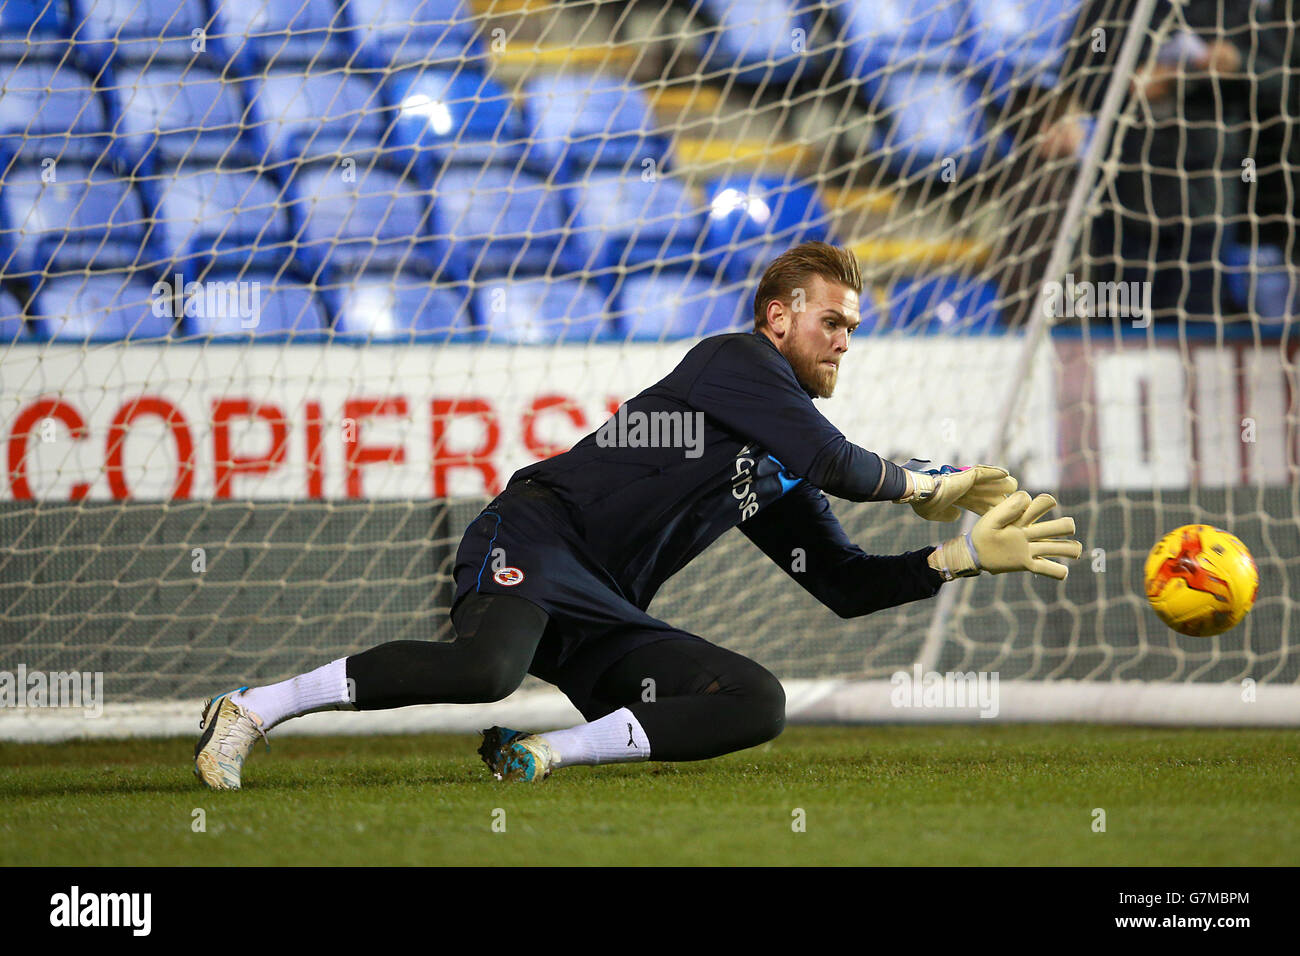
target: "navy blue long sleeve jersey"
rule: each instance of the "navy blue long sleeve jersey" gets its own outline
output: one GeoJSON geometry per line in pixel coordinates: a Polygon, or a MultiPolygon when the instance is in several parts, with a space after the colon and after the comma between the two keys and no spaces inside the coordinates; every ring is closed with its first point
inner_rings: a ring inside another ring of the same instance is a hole
{"type": "Polygon", "coordinates": [[[905,494],[907,480],[900,467],[850,442],[816,408],[785,357],[766,336],[756,332],[718,335],[702,341],[663,379],[628,401],[611,420],[563,454],[516,471],[509,484],[529,479],[551,488],[566,506],[591,559],[605,569],[630,601],[644,610],[662,584],[730,528],[737,527],[802,586],[841,617],[852,617],[934,595],[943,579],[925,562],[932,548],[891,556],[870,556],[851,543],[822,492],[855,501],[893,500],[905,494]],[[796,561],[795,548],[802,549],[803,563],[796,561]]]}

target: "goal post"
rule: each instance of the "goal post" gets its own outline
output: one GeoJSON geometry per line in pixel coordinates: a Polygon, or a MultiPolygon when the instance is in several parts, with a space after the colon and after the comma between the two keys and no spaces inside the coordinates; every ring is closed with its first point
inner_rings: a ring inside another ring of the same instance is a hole
{"type": "MultiPolygon", "coordinates": [[[[1051,285],[1064,283],[1080,230],[1085,204],[1093,192],[1093,185],[1104,153],[1113,141],[1111,134],[1120,106],[1125,100],[1155,9],[1155,0],[1139,0],[1125,29],[1124,38],[1099,111],[1092,123],[1092,128],[1065,211],[1055,236],[1036,302],[1038,307],[1032,308],[1014,372],[1009,378],[998,407],[995,430],[985,458],[992,463],[1005,460],[1018,402],[1025,393],[1023,385],[1035,363],[1044,361],[1043,339],[1056,316],[1049,306],[1051,285]]],[[[932,672],[938,664],[944,638],[961,591],[957,588],[945,588],[938,596],[918,662],[924,672],[932,672]]],[[[962,517],[962,532],[971,532],[976,521],[976,515],[968,514],[962,517]]]]}
{"type": "MultiPolygon", "coordinates": [[[[1300,584],[1294,212],[1276,199],[1294,164],[1278,128],[1300,108],[1287,100],[1297,57],[1280,12],[1257,9],[1211,25],[1167,0],[806,0],[548,3],[537,0],[183,0],[164,9],[131,0],[72,0],[61,6],[10,4],[0,15],[0,454],[0,739],[190,733],[203,696],[282,679],[388,640],[450,640],[451,564],[463,529],[518,468],[564,450],[672,368],[701,336],[752,329],[753,291],[767,262],[794,243],[819,238],[854,250],[863,268],[862,323],[823,411],[853,441],[894,460],[1005,464],[1028,491],[1055,493],[1086,547],[1064,583],[1014,574],[944,585],[937,599],[841,621],[797,586],[799,555],[780,568],[733,530],[665,585],[649,612],[764,664],[786,683],[791,721],[1073,720],[1235,726],[1300,724],[1300,656],[1292,636],[1300,584]],[[1261,569],[1259,601],[1242,625],[1214,639],[1176,635],[1146,607],[1141,579],[1146,552],[1167,530],[1194,521],[1226,527],[1249,545],[1261,569]]],[[[379,732],[564,721],[577,715],[558,693],[532,680],[501,705],[309,716],[284,732],[379,732]]],[[[870,554],[910,551],[958,533],[893,504],[833,502],[851,538],[870,554]]]]}

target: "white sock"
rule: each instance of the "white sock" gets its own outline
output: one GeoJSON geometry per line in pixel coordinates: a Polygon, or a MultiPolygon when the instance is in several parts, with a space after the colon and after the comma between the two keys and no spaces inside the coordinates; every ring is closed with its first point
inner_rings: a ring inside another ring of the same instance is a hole
{"type": "Polygon", "coordinates": [[[629,709],[622,708],[595,721],[571,728],[542,734],[551,747],[558,766],[591,765],[649,760],[650,744],[639,722],[629,709]]]}
{"type": "Polygon", "coordinates": [[[341,658],[314,670],[281,682],[251,689],[232,695],[232,700],[261,717],[265,731],[287,719],[309,713],[326,710],[355,709],[350,696],[346,675],[346,658],[341,658]]]}

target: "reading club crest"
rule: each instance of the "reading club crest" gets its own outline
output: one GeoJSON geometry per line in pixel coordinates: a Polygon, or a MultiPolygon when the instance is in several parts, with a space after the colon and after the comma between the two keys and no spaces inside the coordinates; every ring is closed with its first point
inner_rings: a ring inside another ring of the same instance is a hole
{"type": "Polygon", "coordinates": [[[504,567],[494,573],[493,577],[495,582],[503,586],[514,586],[522,582],[524,578],[523,572],[517,568],[511,567],[504,567]]]}

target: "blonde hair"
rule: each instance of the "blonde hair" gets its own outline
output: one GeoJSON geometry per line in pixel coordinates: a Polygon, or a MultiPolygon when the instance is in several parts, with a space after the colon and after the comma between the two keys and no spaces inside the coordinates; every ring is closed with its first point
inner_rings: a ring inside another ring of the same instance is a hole
{"type": "Polygon", "coordinates": [[[860,296],[862,289],[862,280],[858,261],[853,253],[820,241],[810,241],[791,248],[772,261],[764,272],[755,295],[754,308],[755,330],[763,328],[767,322],[766,314],[768,304],[775,299],[790,308],[794,290],[805,286],[811,277],[818,276],[851,289],[860,296]]]}

